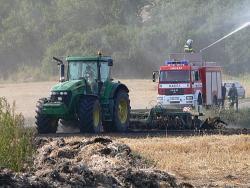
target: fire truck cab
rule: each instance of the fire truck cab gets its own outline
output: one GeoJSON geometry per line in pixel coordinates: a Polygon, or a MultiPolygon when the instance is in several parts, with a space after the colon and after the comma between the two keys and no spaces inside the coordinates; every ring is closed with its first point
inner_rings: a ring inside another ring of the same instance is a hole
{"type": "MultiPolygon", "coordinates": [[[[198,105],[209,106],[214,105],[218,105],[222,99],[221,92],[222,81],[221,68],[220,66],[216,65],[216,63],[203,62],[201,54],[197,53],[177,53],[173,54],[170,54],[170,59],[166,61],[164,65],[160,67],[159,73],[158,90],[157,102],[164,106],[190,107],[195,107],[198,105]]],[[[155,74],[152,79],[155,80],[155,74]]]]}

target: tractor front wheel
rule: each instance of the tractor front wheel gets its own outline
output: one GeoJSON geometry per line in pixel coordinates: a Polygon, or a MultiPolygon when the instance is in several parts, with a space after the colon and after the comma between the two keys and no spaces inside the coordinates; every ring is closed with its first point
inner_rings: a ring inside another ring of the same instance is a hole
{"type": "Polygon", "coordinates": [[[42,114],[42,108],[46,100],[47,99],[39,99],[38,104],[37,102],[36,117],[35,115],[36,120],[37,130],[39,134],[45,134],[52,133],[56,133],[58,125],[58,120],[57,118],[53,118],[49,117],[46,115],[42,114]]]}
{"type": "Polygon", "coordinates": [[[79,121],[79,128],[81,133],[100,133],[102,129],[102,123],[101,108],[99,100],[95,97],[91,96],[85,96],[80,100],[80,104],[78,113],[79,121]]]}
{"type": "Polygon", "coordinates": [[[122,90],[118,92],[115,99],[114,110],[114,115],[113,119],[114,127],[117,132],[126,132],[128,128],[129,124],[130,112],[130,103],[128,93],[125,91],[122,90]]]}

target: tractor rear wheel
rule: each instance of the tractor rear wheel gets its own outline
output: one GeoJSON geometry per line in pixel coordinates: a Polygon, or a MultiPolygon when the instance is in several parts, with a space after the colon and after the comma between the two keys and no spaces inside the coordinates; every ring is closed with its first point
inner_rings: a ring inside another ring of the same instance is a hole
{"type": "Polygon", "coordinates": [[[102,129],[102,123],[101,108],[99,100],[95,97],[91,96],[85,96],[80,100],[80,104],[78,113],[79,119],[79,128],[81,133],[100,133],[102,129]]]}
{"type": "Polygon", "coordinates": [[[44,99],[39,99],[38,104],[37,102],[36,117],[35,115],[36,120],[37,130],[39,134],[45,134],[52,133],[56,133],[58,125],[58,120],[57,118],[53,118],[49,117],[46,115],[42,114],[42,108],[46,100],[46,99],[42,98],[44,99]]]}
{"type": "Polygon", "coordinates": [[[114,113],[113,122],[115,131],[120,132],[126,132],[128,128],[129,124],[130,112],[130,103],[129,99],[128,92],[122,90],[117,93],[114,103],[114,113]]]}

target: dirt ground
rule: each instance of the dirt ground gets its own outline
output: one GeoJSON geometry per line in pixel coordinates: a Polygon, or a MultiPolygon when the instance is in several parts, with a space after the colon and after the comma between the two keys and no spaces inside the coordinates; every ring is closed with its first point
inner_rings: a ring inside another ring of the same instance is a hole
{"type": "MultiPolygon", "coordinates": [[[[21,112],[27,120],[26,123],[30,126],[34,125],[35,109],[37,100],[40,98],[49,96],[51,88],[56,82],[45,82],[23,83],[0,84],[0,97],[6,97],[9,102],[15,101],[16,107],[17,112],[21,112]]],[[[131,106],[133,109],[144,108],[148,107],[149,108],[155,104],[156,104],[157,84],[152,82],[151,80],[143,80],[136,79],[134,80],[120,80],[127,85],[130,90],[130,94],[131,106]]]]}

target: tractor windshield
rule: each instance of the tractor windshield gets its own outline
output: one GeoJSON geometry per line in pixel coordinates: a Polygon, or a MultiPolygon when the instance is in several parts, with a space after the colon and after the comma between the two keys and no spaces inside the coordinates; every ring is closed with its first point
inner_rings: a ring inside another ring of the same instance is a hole
{"type": "MultiPolygon", "coordinates": [[[[68,71],[68,79],[71,80],[78,80],[83,78],[90,82],[93,81],[97,80],[98,78],[97,62],[89,61],[71,61],[73,62],[69,62],[68,71]]],[[[101,81],[105,82],[109,77],[110,75],[110,69],[107,62],[101,62],[100,72],[101,74],[101,81]]]]}
{"type": "Polygon", "coordinates": [[[160,74],[160,82],[166,82],[177,83],[181,82],[188,83],[190,80],[190,71],[186,70],[167,70],[165,71],[161,71],[160,74]]]}
{"type": "Polygon", "coordinates": [[[93,62],[79,61],[71,61],[73,62],[69,62],[68,71],[68,79],[71,80],[78,80],[83,78],[87,80],[88,81],[92,80],[96,80],[98,75],[97,67],[97,63],[93,62]]]}

